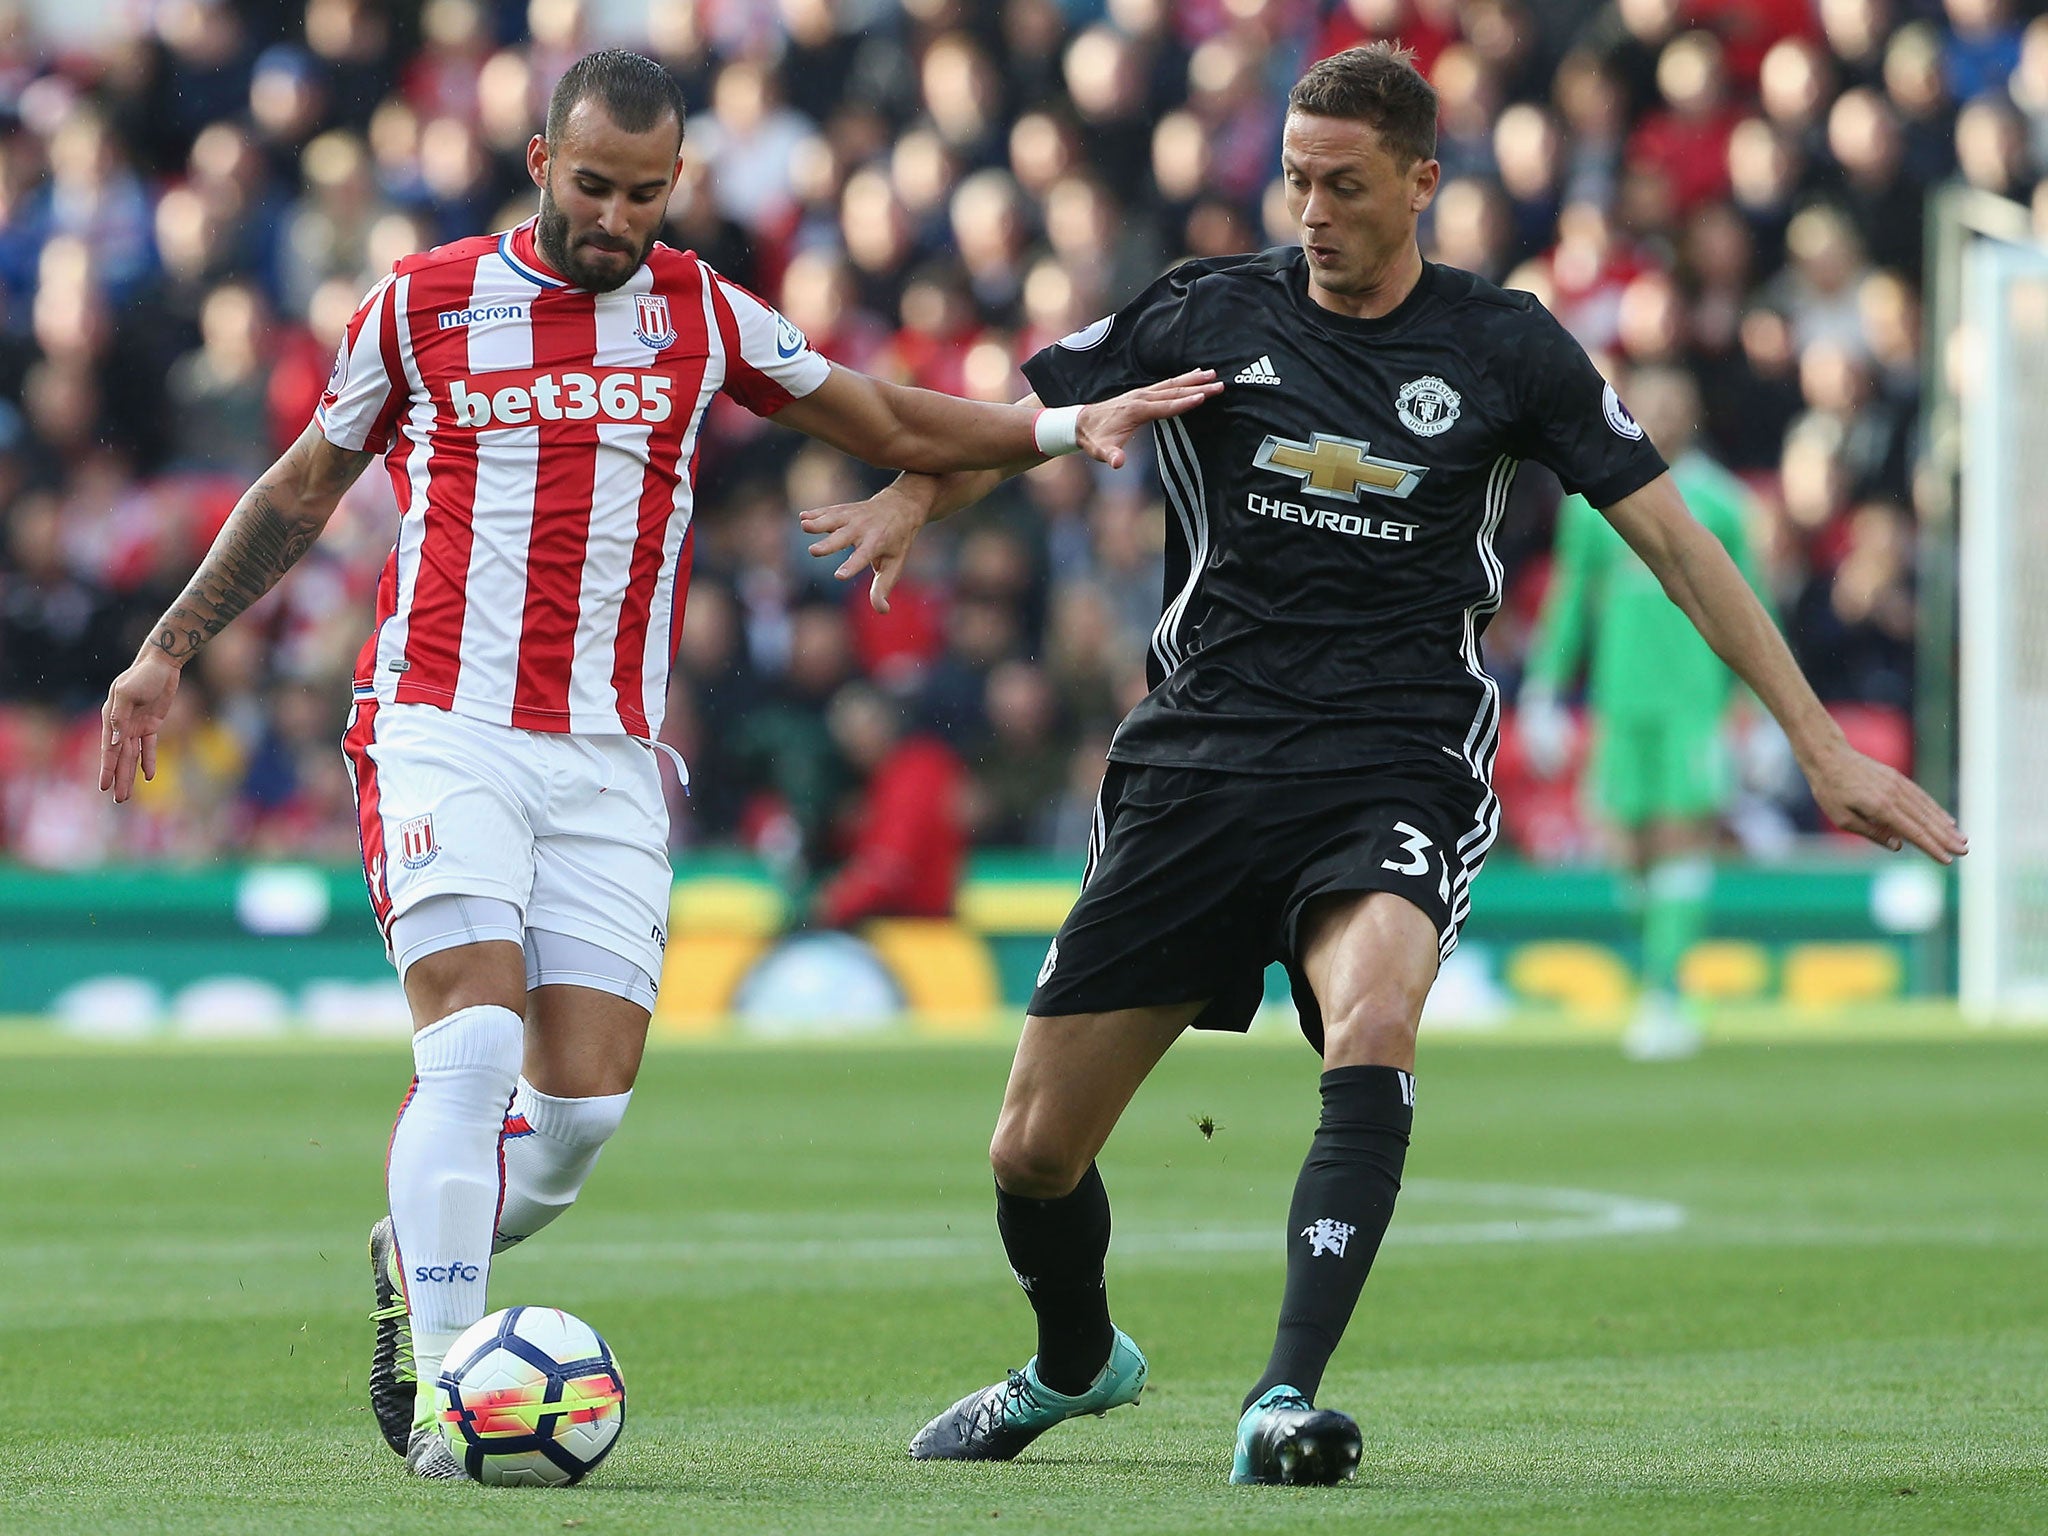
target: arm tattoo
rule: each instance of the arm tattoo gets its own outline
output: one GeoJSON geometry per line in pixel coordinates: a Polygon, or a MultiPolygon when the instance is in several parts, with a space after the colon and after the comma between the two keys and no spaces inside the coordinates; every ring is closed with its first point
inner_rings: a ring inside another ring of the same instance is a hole
{"type": "Polygon", "coordinates": [[[267,591],[318,539],[323,524],[296,520],[279,511],[272,499],[272,488],[267,481],[259,481],[240,501],[182,595],[160,621],[153,643],[174,659],[187,659],[267,591]]]}

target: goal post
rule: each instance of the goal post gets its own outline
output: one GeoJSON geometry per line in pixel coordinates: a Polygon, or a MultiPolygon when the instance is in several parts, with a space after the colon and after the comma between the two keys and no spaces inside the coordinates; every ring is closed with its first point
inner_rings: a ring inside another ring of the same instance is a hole
{"type": "Polygon", "coordinates": [[[1963,1007],[1975,1017],[2048,1016],[2048,249],[1979,237],[1960,251],[1962,331],[1958,373],[1960,484],[1956,577],[1959,809],[1972,846],[1960,869],[1960,978],[1963,1007]]]}

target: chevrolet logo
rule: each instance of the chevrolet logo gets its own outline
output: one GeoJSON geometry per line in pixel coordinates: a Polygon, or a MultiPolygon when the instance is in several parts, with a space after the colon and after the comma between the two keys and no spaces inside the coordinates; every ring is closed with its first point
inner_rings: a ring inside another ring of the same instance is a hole
{"type": "Polygon", "coordinates": [[[1400,500],[1409,497],[1427,471],[1426,467],[1370,456],[1368,442],[1313,432],[1310,444],[1268,435],[1253,460],[1256,467],[1299,478],[1308,492],[1356,503],[1362,490],[1400,500]]]}

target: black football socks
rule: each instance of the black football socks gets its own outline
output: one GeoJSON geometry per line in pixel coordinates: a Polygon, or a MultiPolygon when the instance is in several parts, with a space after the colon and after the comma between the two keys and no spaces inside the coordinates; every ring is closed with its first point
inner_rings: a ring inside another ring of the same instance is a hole
{"type": "Polygon", "coordinates": [[[1354,1309],[1393,1212],[1412,1128],[1414,1087],[1412,1074],[1382,1065],[1328,1069],[1321,1077],[1322,1117],[1298,1179],[1289,1212],[1287,1275],[1275,1344],[1266,1370],[1245,1400],[1246,1409],[1273,1386],[1285,1384],[1313,1397],[1354,1309]]]}
{"type": "Polygon", "coordinates": [[[1056,1199],[1034,1199],[997,1189],[997,1221],[1008,1259],[1036,1314],[1039,1334],[1037,1373],[1044,1385],[1067,1396],[1085,1392],[1108,1359],[1114,1339],[1104,1284],[1104,1267],[1111,1234],[1111,1214],[1106,1189],[1093,1163],[1073,1192],[1056,1199]]]}

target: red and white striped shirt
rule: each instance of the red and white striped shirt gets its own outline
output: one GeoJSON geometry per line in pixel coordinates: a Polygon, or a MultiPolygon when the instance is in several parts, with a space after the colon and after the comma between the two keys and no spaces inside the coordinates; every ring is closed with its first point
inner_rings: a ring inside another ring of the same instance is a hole
{"type": "Polygon", "coordinates": [[[353,317],[314,420],[336,447],[383,453],[402,514],[397,541],[379,582],[376,628],[357,661],[356,694],[389,703],[424,703],[519,729],[651,737],[659,732],[690,567],[693,484],[700,423],[718,389],[764,417],[819,387],[831,368],[788,319],[690,254],[656,244],[646,264],[619,290],[598,295],[569,285],[541,262],[531,221],[508,233],[459,241],[400,261],[353,317]]]}

